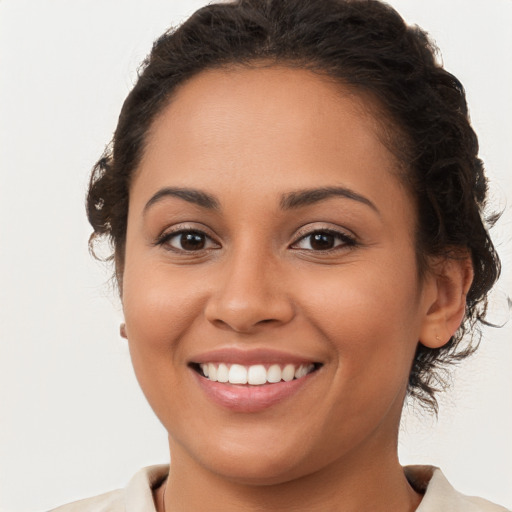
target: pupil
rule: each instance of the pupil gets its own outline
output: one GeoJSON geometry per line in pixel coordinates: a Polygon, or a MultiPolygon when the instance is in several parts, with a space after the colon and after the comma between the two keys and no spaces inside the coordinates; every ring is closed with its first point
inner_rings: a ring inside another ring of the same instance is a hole
{"type": "Polygon", "coordinates": [[[199,250],[204,248],[205,242],[203,235],[196,233],[186,233],[181,235],[181,240],[180,240],[182,248],[186,250],[199,250]]]}
{"type": "Polygon", "coordinates": [[[334,236],[327,233],[319,233],[312,235],[311,241],[311,245],[313,249],[321,250],[325,250],[334,247],[334,236]]]}

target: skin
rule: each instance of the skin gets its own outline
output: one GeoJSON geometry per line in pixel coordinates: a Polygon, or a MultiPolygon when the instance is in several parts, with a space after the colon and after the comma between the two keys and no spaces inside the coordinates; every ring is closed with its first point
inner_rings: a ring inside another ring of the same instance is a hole
{"type": "MultiPolygon", "coordinates": [[[[167,510],[207,510],[414,511],[422,498],[409,486],[397,457],[398,427],[409,371],[418,341],[434,347],[445,343],[461,321],[471,270],[466,260],[440,263],[420,281],[414,249],[415,210],[412,199],[397,177],[398,162],[380,138],[380,126],[371,115],[371,101],[307,71],[280,67],[204,71],[182,86],[152,126],[145,155],[131,185],[122,293],[127,336],[136,375],[151,406],[168,431],[172,462],[165,497],[167,510]],[[202,390],[189,363],[200,353],[221,348],[247,350],[258,348],[279,350],[323,364],[297,393],[273,406],[254,413],[235,412],[212,402],[202,390]],[[358,195],[359,199],[335,195],[299,207],[282,209],[282,198],[291,192],[320,187],[343,187],[358,195]],[[214,196],[219,208],[207,208],[170,194],[151,200],[164,187],[195,189],[214,196]],[[157,242],[174,229],[202,230],[206,235],[204,250],[184,250],[179,236],[157,242]],[[340,233],[331,250],[315,250],[308,234],[327,229],[340,233]]],[[[154,498],[161,510],[163,486],[154,498]]]]}

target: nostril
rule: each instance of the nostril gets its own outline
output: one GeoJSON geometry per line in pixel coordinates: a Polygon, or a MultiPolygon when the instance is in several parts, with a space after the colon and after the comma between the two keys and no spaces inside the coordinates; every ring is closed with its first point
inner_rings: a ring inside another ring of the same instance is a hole
{"type": "Polygon", "coordinates": [[[223,320],[219,319],[215,319],[211,322],[217,327],[226,330],[234,330],[232,326],[227,322],[223,320]]]}
{"type": "Polygon", "coordinates": [[[205,309],[206,319],[217,327],[226,330],[230,330],[241,333],[248,333],[258,328],[288,323],[294,316],[294,308],[286,296],[275,296],[270,297],[259,294],[254,295],[249,292],[242,297],[240,290],[232,289],[222,290],[209,299],[205,309]]]}

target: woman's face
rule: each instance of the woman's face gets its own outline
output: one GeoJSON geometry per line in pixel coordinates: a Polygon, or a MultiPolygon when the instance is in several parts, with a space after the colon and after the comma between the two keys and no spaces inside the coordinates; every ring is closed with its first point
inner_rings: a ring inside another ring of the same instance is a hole
{"type": "Polygon", "coordinates": [[[131,186],[122,297],[129,343],[135,371],[148,400],[169,433],[173,464],[186,464],[243,482],[278,483],[326,468],[382,463],[384,457],[396,457],[396,434],[411,363],[431,299],[429,282],[419,283],[413,240],[415,213],[411,198],[397,178],[397,161],[379,138],[380,125],[370,116],[371,106],[361,97],[304,70],[275,68],[216,70],[201,73],[181,88],[153,125],[144,157],[131,186]]]}

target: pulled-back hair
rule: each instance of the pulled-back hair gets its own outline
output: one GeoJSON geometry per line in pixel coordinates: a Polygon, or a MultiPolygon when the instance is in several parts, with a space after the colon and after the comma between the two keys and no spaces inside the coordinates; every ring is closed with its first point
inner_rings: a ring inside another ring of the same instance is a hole
{"type": "Polygon", "coordinates": [[[423,30],[406,24],[395,10],[376,0],[239,0],[234,2],[209,5],[199,10],[180,26],[165,33],[155,42],[152,51],[142,65],[136,85],[125,100],[113,140],[93,169],[87,201],[88,218],[94,229],[90,244],[106,237],[112,245],[118,280],[122,282],[130,182],[142,158],[149,129],[156,117],[165,107],[178,86],[201,71],[226,66],[256,66],[262,62],[309,69],[373,97],[379,106],[379,113],[391,128],[391,148],[403,166],[401,177],[415,200],[417,207],[416,252],[420,274],[427,270],[429,256],[456,257],[462,250],[470,253],[474,270],[474,278],[466,299],[466,314],[463,324],[445,346],[433,350],[419,343],[409,378],[408,393],[436,411],[435,393],[444,387],[443,371],[448,363],[456,362],[474,351],[480,340],[479,322],[484,322],[488,293],[499,275],[500,263],[483,221],[487,185],[482,163],[478,156],[478,141],[469,121],[464,89],[460,82],[440,65],[436,58],[436,48],[423,30]]]}

